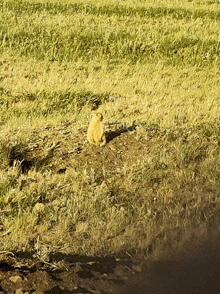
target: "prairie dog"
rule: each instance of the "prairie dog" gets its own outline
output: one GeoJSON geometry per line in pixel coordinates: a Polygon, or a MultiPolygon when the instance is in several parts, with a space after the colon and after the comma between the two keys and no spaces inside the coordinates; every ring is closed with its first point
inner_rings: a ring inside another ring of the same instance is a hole
{"type": "Polygon", "coordinates": [[[89,143],[98,146],[102,146],[106,144],[106,137],[104,131],[103,125],[102,123],[103,117],[101,113],[97,113],[99,114],[93,114],[92,117],[91,121],[88,128],[87,137],[89,143]]]}

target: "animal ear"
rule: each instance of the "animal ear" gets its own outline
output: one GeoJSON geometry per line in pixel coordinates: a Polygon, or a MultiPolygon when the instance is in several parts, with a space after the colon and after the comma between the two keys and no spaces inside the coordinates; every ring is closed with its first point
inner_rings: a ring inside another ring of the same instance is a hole
{"type": "Polygon", "coordinates": [[[103,115],[100,113],[98,113],[98,115],[102,121],[103,118],[103,115]]]}

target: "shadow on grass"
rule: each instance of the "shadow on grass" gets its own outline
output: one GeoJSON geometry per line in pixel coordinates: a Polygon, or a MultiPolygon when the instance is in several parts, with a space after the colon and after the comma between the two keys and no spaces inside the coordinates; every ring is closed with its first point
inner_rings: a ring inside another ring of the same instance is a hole
{"type": "MultiPolygon", "coordinates": [[[[170,245],[170,241],[172,241],[172,234],[167,238],[170,240],[164,240],[159,243],[152,254],[147,254],[130,256],[124,253],[117,257],[113,256],[92,257],[58,252],[49,254],[51,264],[58,264],[64,262],[65,266],[61,269],[50,269],[46,269],[52,278],[58,282],[56,274],[62,273],[63,274],[71,272],[71,278],[78,286],[77,290],[73,290],[69,291],[60,289],[56,286],[45,293],[71,293],[86,293],[110,293],[133,294],[145,294],[149,293],[156,294],[163,293],[167,294],[182,293],[197,293],[201,294],[212,293],[219,293],[220,285],[220,231],[214,228],[210,231],[203,228],[193,230],[193,232],[185,235],[177,247],[176,244],[170,245]]],[[[27,257],[31,257],[22,252],[16,254],[18,258],[27,257]]]]}
{"type": "Polygon", "coordinates": [[[106,137],[106,142],[108,143],[113,140],[113,139],[118,137],[123,133],[130,132],[136,130],[137,125],[136,127],[136,125],[133,125],[129,127],[123,127],[118,129],[114,131],[107,132],[105,133],[106,137]]]}

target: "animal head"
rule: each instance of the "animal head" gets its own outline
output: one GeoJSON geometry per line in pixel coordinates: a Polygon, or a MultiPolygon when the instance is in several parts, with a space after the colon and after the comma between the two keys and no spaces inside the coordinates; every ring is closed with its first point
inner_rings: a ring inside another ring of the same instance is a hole
{"type": "Polygon", "coordinates": [[[96,113],[98,114],[93,114],[92,116],[92,120],[95,121],[97,121],[98,122],[103,120],[103,115],[100,113],[96,113]]]}

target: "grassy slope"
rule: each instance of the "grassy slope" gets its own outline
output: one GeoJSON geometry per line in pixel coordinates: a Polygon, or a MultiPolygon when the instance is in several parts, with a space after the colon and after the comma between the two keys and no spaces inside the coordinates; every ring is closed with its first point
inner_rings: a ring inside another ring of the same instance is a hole
{"type": "Polygon", "coordinates": [[[164,237],[169,230],[185,232],[190,227],[203,224],[207,227],[213,225],[219,212],[219,144],[220,140],[219,121],[219,84],[220,80],[219,61],[219,5],[214,1],[141,1],[68,1],[13,1],[6,0],[0,3],[0,45],[1,161],[1,208],[2,233],[1,250],[34,249],[40,254],[45,251],[60,250],[85,254],[112,253],[124,250],[147,248],[158,235],[164,237]],[[119,181],[113,172],[108,177],[100,176],[106,181],[101,184],[99,176],[88,180],[82,171],[69,170],[64,174],[52,174],[46,164],[25,174],[20,174],[19,163],[10,166],[10,155],[14,147],[21,154],[23,146],[29,146],[45,126],[61,127],[69,121],[73,127],[73,134],[81,128],[86,130],[93,103],[98,103],[106,122],[132,125],[135,121],[138,127],[137,136],[147,138],[150,132],[161,139],[161,147],[156,156],[152,154],[141,164],[135,164],[122,174],[123,181],[119,181]],[[32,210],[39,201],[45,205],[38,213],[32,210]],[[115,202],[111,202],[110,191],[114,192],[115,202]]]}

